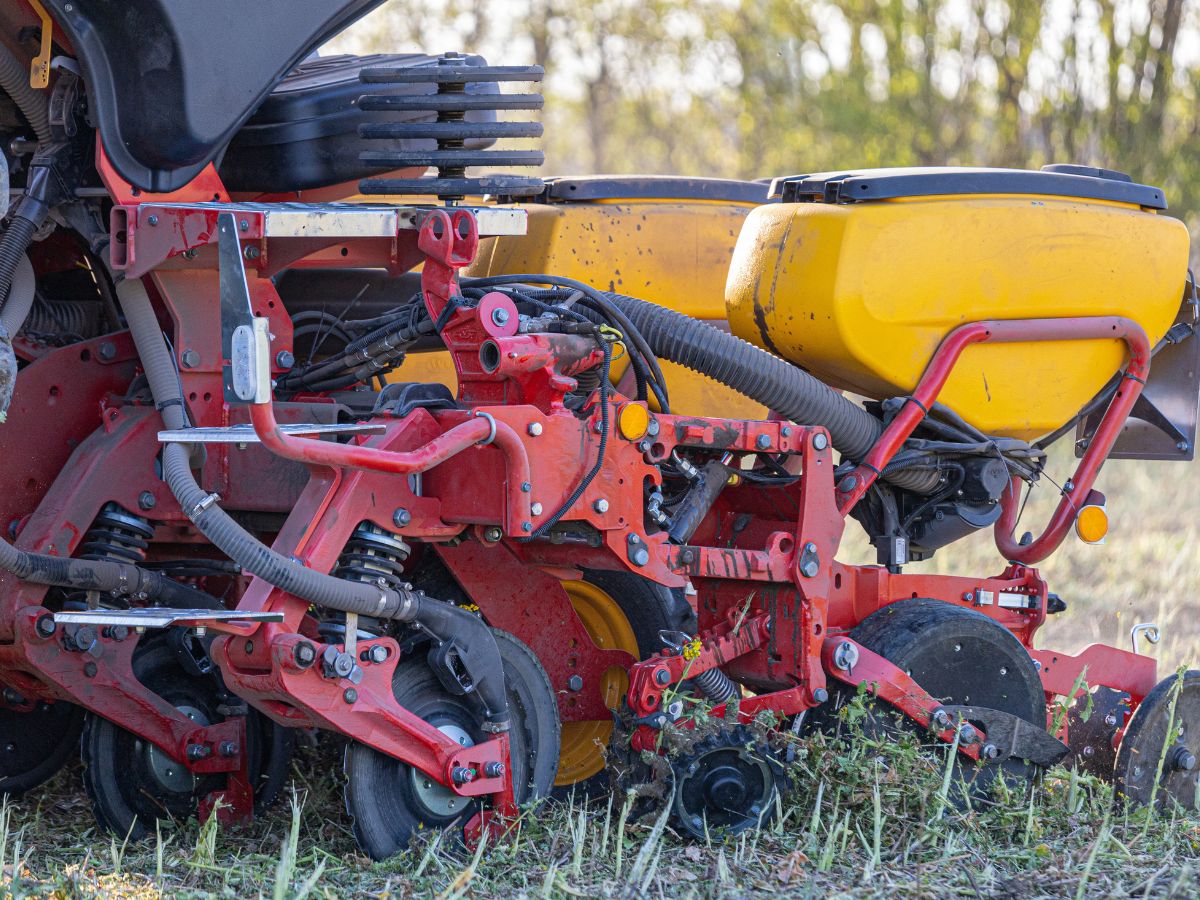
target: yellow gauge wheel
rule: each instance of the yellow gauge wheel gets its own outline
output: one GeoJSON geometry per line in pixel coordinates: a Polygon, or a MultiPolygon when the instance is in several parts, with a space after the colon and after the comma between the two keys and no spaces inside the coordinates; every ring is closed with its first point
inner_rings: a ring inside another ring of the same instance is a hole
{"type": "MultiPolygon", "coordinates": [[[[619,604],[602,588],[581,580],[563,581],[563,586],[589,635],[599,648],[623,650],[639,659],[639,649],[634,630],[619,604]]],[[[582,721],[563,724],[559,767],[555,785],[559,787],[572,785],[590,778],[603,770],[605,766],[603,751],[608,745],[613,729],[612,721],[582,721]]],[[[606,705],[615,709],[628,688],[628,673],[614,666],[603,676],[602,689],[606,705]]]]}

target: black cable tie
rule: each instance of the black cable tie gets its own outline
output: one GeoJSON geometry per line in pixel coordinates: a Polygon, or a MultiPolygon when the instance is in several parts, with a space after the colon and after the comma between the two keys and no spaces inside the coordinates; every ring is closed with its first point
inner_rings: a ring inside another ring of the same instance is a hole
{"type": "Polygon", "coordinates": [[[184,403],[182,399],[177,397],[168,399],[160,403],[156,403],[156,410],[160,412],[172,406],[178,406],[182,408],[184,407],[184,403]]]}
{"type": "Polygon", "coordinates": [[[1125,372],[1123,376],[1126,379],[1140,383],[1144,386],[1146,383],[1145,379],[1143,379],[1128,372],[1125,372]]]}
{"type": "Polygon", "coordinates": [[[917,406],[922,411],[925,416],[929,415],[930,410],[912,395],[905,398],[906,403],[910,402],[917,406]]]}

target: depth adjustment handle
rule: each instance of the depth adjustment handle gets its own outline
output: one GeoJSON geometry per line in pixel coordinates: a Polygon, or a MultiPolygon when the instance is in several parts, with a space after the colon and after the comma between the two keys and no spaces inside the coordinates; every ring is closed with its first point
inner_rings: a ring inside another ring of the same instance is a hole
{"type": "Polygon", "coordinates": [[[222,351],[222,376],[225,401],[234,404],[264,404],[271,402],[272,394],[269,320],[253,313],[235,216],[230,211],[218,215],[218,248],[222,351]]]}

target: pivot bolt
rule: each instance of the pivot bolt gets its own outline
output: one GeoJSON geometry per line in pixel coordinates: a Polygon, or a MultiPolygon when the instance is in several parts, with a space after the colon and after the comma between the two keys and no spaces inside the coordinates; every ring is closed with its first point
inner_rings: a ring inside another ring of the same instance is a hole
{"type": "Polygon", "coordinates": [[[607,500],[601,497],[594,502],[593,507],[596,512],[601,514],[607,512],[609,508],[609,504],[607,500]]]}
{"type": "Polygon", "coordinates": [[[828,438],[823,432],[819,432],[814,435],[812,442],[815,449],[819,451],[825,450],[828,446],[828,438]]]}
{"type": "Polygon", "coordinates": [[[959,730],[959,738],[961,743],[966,744],[972,744],[977,740],[978,736],[977,730],[973,726],[968,723],[964,723],[959,730]]]}
{"type": "Polygon", "coordinates": [[[483,536],[484,540],[493,543],[497,542],[502,539],[503,533],[500,527],[496,526],[489,526],[483,530],[483,536]]]}
{"type": "Polygon", "coordinates": [[[1000,754],[999,748],[993,744],[987,743],[980,749],[980,757],[988,759],[996,759],[1000,754]]]}
{"type": "Polygon", "coordinates": [[[645,566],[649,560],[649,554],[647,549],[641,545],[631,548],[629,555],[630,562],[635,566],[640,567],[645,566]]]}
{"type": "Polygon", "coordinates": [[[294,654],[294,659],[299,667],[306,668],[312,665],[316,659],[316,648],[310,643],[306,642],[302,642],[295,647],[294,654]]]}
{"type": "Polygon", "coordinates": [[[939,708],[932,713],[931,722],[939,730],[944,730],[949,727],[951,721],[948,713],[943,709],[939,708]]]}
{"type": "Polygon", "coordinates": [[[484,773],[485,777],[492,778],[502,777],[505,772],[505,768],[503,764],[499,762],[489,762],[484,765],[484,773]]]}
{"type": "Polygon", "coordinates": [[[245,247],[244,255],[249,260],[257,260],[261,254],[259,247],[252,245],[245,247]]]}
{"type": "Polygon", "coordinates": [[[154,508],[156,504],[156,500],[155,496],[152,492],[147,490],[140,493],[138,499],[138,505],[140,509],[147,511],[154,508]]]}
{"type": "Polygon", "coordinates": [[[496,326],[505,326],[509,320],[509,314],[508,310],[502,307],[498,307],[492,310],[491,317],[492,321],[496,326]]]}
{"type": "Polygon", "coordinates": [[[276,355],[275,359],[277,366],[281,369],[288,370],[292,369],[295,363],[295,358],[292,352],[285,350],[280,350],[276,355]]]}
{"type": "Polygon", "coordinates": [[[220,756],[230,758],[237,755],[239,748],[237,742],[233,741],[222,741],[218,747],[218,752],[220,756]]]}
{"type": "Polygon", "coordinates": [[[386,647],[380,644],[374,644],[367,649],[363,654],[363,659],[372,663],[380,664],[386,661],[389,655],[386,647]]]}
{"type": "Polygon", "coordinates": [[[848,641],[843,641],[835,650],[833,658],[834,665],[840,670],[848,672],[852,670],[859,658],[859,653],[856,645],[848,641]]]}
{"type": "Polygon", "coordinates": [[[671,678],[669,670],[665,668],[656,669],[655,676],[656,682],[660,685],[665,685],[670,682],[671,678]]]}
{"type": "Polygon", "coordinates": [[[829,697],[828,689],[823,688],[817,688],[813,693],[813,698],[818,704],[822,704],[828,701],[829,697]]]}
{"type": "Polygon", "coordinates": [[[186,750],[187,759],[193,761],[198,761],[206,758],[210,756],[212,751],[208,746],[201,744],[189,744],[186,750]]]}
{"type": "Polygon", "coordinates": [[[755,445],[758,449],[763,450],[769,449],[771,445],[771,438],[766,434],[759,434],[755,441],[755,445]]]}
{"type": "Polygon", "coordinates": [[[402,507],[395,510],[392,517],[394,525],[399,528],[407,526],[411,521],[412,517],[410,512],[406,509],[402,507]]]}
{"type": "Polygon", "coordinates": [[[472,782],[475,777],[475,770],[464,766],[455,766],[451,772],[451,779],[453,783],[461,785],[472,782]]]}
{"type": "Polygon", "coordinates": [[[535,437],[541,435],[543,432],[543,426],[538,422],[533,422],[528,425],[527,430],[528,434],[535,437]]]}
{"type": "Polygon", "coordinates": [[[574,674],[568,680],[567,685],[570,691],[575,692],[582,690],[584,683],[583,679],[579,674],[574,674]]]}
{"type": "Polygon", "coordinates": [[[184,350],[181,355],[180,360],[182,366],[189,369],[194,368],[200,364],[200,356],[198,352],[190,348],[184,350]]]}

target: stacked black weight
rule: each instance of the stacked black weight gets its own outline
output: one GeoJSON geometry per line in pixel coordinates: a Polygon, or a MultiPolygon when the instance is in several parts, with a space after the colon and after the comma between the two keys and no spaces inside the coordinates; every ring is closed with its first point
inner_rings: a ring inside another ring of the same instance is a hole
{"type": "Polygon", "coordinates": [[[541,66],[502,66],[470,65],[462,54],[448,53],[439,58],[437,67],[372,67],[361,70],[360,81],[373,84],[436,84],[436,93],[421,95],[366,95],[359,100],[363,111],[390,111],[411,117],[414,113],[436,113],[436,122],[371,122],[358,127],[363,139],[436,141],[436,150],[368,150],[359,155],[363,164],[388,171],[418,167],[437,167],[437,176],[416,178],[366,178],[359,183],[361,192],[370,195],[437,195],[441,200],[456,201],[468,195],[490,194],[511,197],[533,196],[545,190],[542,179],[504,174],[467,177],[467,167],[537,167],[545,161],[541,150],[466,149],[465,143],[511,138],[534,138],[542,136],[542,124],[530,121],[469,122],[465,118],[467,112],[481,110],[539,110],[544,104],[539,93],[489,94],[466,93],[467,84],[487,82],[539,83],[545,74],[541,66]]]}

